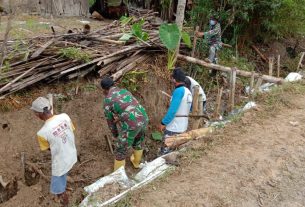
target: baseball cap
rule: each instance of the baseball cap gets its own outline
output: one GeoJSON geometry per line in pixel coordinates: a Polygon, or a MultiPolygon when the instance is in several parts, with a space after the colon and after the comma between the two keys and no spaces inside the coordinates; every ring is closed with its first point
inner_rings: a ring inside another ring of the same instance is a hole
{"type": "Polygon", "coordinates": [[[43,113],[45,108],[47,108],[47,110],[50,110],[51,108],[50,103],[48,99],[44,97],[38,97],[34,102],[33,100],[32,105],[30,109],[37,112],[43,113]]]}
{"type": "Polygon", "coordinates": [[[107,76],[102,79],[100,84],[102,88],[107,90],[108,89],[114,85],[114,81],[109,77],[107,76]]]}

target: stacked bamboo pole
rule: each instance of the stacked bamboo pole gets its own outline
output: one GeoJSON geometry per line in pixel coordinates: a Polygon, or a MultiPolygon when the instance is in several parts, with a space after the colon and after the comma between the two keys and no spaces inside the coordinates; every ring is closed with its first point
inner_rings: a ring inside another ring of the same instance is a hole
{"type": "Polygon", "coordinates": [[[62,78],[71,79],[85,76],[94,71],[98,71],[101,76],[103,76],[110,73],[115,80],[119,79],[127,72],[135,68],[137,64],[147,61],[149,57],[147,53],[152,49],[160,51],[160,42],[158,36],[158,27],[152,24],[155,17],[156,13],[150,10],[143,10],[131,9],[130,13],[133,17],[132,24],[144,18],[143,30],[149,34],[149,40],[145,42],[135,38],[132,38],[126,42],[118,40],[123,34],[131,32],[131,24],[124,25],[117,21],[115,21],[108,25],[95,31],[87,33],[80,31],[76,33],[66,34],[60,34],[45,36],[38,36],[21,40],[10,40],[7,42],[8,54],[5,58],[7,64],[0,69],[0,99],[8,95],[28,87],[39,82],[50,82],[62,78]],[[77,49],[78,52],[89,58],[79,58],[72,56],[63,55],[64,50],[71,47],[77,49]],[[18,51],[13,47],[19,46],[18,51]]]}

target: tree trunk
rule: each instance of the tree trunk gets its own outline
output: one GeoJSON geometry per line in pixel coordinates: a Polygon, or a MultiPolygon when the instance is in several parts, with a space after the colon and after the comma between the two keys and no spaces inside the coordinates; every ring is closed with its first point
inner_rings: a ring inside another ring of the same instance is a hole
{"type": "Polygon", "coordinates": [[[89,7],[88,0],[40,0],[39,6],[38,10],[39,10],[41,14],[47,15],[62,16],[85,16],[87,15],[89,11],[89,7]]]}
{"type": "MultiPolygon", "coordinates": [[[[184,19],[184,16],[186,4],[186,0],[178,0],[178,2],[176,14],[176,23],[180,31],[181,32],[182,32],[184,19]]],[[[181,36],[180,36],[177,48],[176,47],[174,62],[176,62],[178,54],[179,54],[180,43],[181,41],[181,36]]]]}

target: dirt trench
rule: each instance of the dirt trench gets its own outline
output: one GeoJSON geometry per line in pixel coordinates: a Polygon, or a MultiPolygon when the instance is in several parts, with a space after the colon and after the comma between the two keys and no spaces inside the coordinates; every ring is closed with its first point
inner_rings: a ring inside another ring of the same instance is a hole
{"type": "MultiPolygon", "coordinates": [[[[19,110],[0,114],[0,173],[6,181],[13,181],[16,177],[16,185],[15,192],[6,198],[12,197],[8,201],[0,203],[0,207],[13,207],[17,206],[24,207],[58,206],[49,192],[49,181],[43,178],[32,168],[26,165],[25,172],[26,182],[23,182],[22,177],[21,153],[24,153],[26,161],[32,163],[41,170],[45,176],[51,176],[51,162],[49,152],[40,152],[36,137],[36,133],[43,123],[35,117],[33,113],[29,109],[29,105],[19,110]]],[[[79,203],[83,197],[83,192],[82,188],[99,178],[112,172],[113,164],[113,157],[109,151],[103,135],[111,135],[105,120],[102,108],[102,101],[103,97],[100,89],[90,91],[81,91],[69,101],[59,101],[55,102],[55,110],[66,113],[70,116],[76,127],[76,141],[79,161],[68,174],[75,182],[68,184],[68,192],[70,195],[71,205],[79,203]]],[[[146,109],[149,115],[150,121],[148,132],[146,136],[144,160],[150,160],[156,157],[158,148],[160,144],[150,139],[150,135],[157,127],[166,111],[169,99],[157,91],[163,90],[170,94],[171,88],[170,82],[163,78],[157,77],[153,72],[149,72],[147,76],[147,82],[142,84],[139,91],[135,93],[139,100],[146,109]]],[[[37,91],[31,99],[33,100],[38,96],[43,96],[50,92],[57,92],[53,85],[49,87],[44,87],[37,91]]],[[[136,171],[132,169],[131,164],[127,161],[127,172],[133,175],[136,171]]],[[[9,189],[4,192],[14,192],[9,189]]],[[[3,195],[0,188],[0,195],[3,195]]]]}

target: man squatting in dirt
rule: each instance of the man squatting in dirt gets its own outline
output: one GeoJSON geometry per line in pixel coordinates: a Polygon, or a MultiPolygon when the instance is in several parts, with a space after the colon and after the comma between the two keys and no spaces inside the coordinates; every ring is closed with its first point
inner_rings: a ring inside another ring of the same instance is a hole
{"type": "Polygon", "coordinates": [[[194,96],[194,91],[197,86],[199,89],[199,95],[201,98],[200,102],[202,102],[203,106],[203,112],[206,112],[206,95],[203,89],[198,82],[191,77],[190,76],[186,76],[185,83],[186,87],[191,91],[192,95],[193,98],[194,96]]]}
{"type": "Polygon", "coordinates": [[[185,81],[186,77],[183,71],[179,68],[174,68],[172,75],[172,80],[175,86],[175,90],[173,91],[171,100],[169,108],[166,114],[162,120],[160,126],[160,131],[164,131],[163,140],[163,145],[160,150],[161,155],[169,153],[170,149],[165,146],[165,139],[170,136],[177,134],[183,133],[187,130],[188,126],[188,117],[190,110],[192,102],[192,95],[189,89],[185,85],[185,81]],[[179,117],[176,115],[183,115],[183,117],[179,117]]]}
{"type": "Polygon", "coordinates": [[[60,201],[63,206],[68,206],[69,201],[66,191],[67,179],[67,175],[70,170],[77,161],[77,151],[75,145],[74,126],[70,118],[67,114],[63,113],[58,115],[53,115],[51,111],[52,109],[48,99],[42,97],[38,97],[32,104],[31,110],[33,110],[36,116],[40,119],[44,121],[43,127],[39,130],[37,134],[40,147],[41,151],[47,150],[51,150],[52,162],[52,173],[50,189],[51,193],[56,195],[59,197],[60,201]]]}
{"type": "Polygon", "coordinates": [[[212,63],[217,64],[217,58],[216,54],[218,50],[220,50],[222,46],[221,37],[221,27],[217,17],[215,16],[211,16],[209,22],[210,30],[206,32],[197,32],[196,35],[198,37],[204,37],[207,39],[209,48],[209,57],[205,60],[208,62],[212,63]]]}
{"type": "Polygon", "coordinates": [[[142,146],[145,136],[145,131],[147,127],[149,119],[145,110],[131,93],[125,89],[121,89],[114,86],[114,81],[110,77],[106,77],[101,80],[101,86],[103,90],[103,94],[105,95],[104,102],[104,111],[107,122],[115,140],[115,152],[114,171],[121,167],[121,166],[125,166],[125,160],[127,156],[129,148],[131,147],[134,149],[130,159],[132,163],[135,168],[139,168],[140,163],[142,158],[143,151],[142,146]],[[120,124],[120,132],[118,129],[118,124],[120,124]]]}

